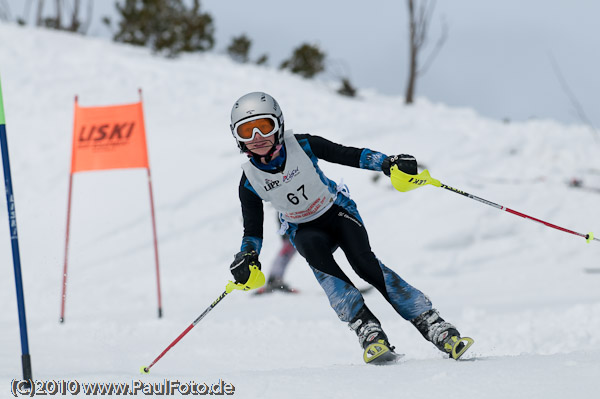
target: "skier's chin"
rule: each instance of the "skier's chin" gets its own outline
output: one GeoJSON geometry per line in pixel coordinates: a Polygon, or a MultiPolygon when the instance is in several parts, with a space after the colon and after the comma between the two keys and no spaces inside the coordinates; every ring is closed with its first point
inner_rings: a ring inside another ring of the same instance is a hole
{"type": "Polygon", "coordinates": [[[259,156],[263,156],[267,154],[269,151],[272,145],[272,143],[267,143],[263,144],[260,144],[248,150],[253,154],[259,156]]]}

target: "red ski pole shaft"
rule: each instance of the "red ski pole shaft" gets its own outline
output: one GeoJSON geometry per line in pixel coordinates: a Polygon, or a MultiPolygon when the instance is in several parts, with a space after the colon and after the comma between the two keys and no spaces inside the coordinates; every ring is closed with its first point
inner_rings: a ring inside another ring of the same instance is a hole
{"type": "Polygon", "coordinates": [[[197,318],[164,350],[162,352],[149,366],[143,366],[141,369],[142,373],[149,374],[150,368],[154,365],[174,346],[196,325],[228,294],[228,291],[224,291],[210,306],[206,308],[202,314],[197,318]]]}
{"type": "Polygon", "coordinates": [[[600,241],[600,239],[594,237],[592,233],[586,234],[579,233],[550,223],[525,214],[495,203],[473,195],[465,192],[461,190],[451,187],[445,184],[441,183],[441,187],[448,190],[485,204],[493,207],[503,211],[506,211],[513,214],[542,224],[549,227],[568,233],[579,236],[585,238],[589,243],[593,240],[600,241]]]}

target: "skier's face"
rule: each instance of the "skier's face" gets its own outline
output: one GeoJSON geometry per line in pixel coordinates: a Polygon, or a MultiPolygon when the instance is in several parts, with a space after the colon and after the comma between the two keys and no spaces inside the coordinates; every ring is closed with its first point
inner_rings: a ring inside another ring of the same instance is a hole
{"type": "Polygon", "coordinates": [[[245,119],[235,124],[232,129],[232,132],[238,141],[244,143],[247,149],[252,153],[259,156],[265,156],[273,147],[276,139],[276,135],[280,128],[278,119],[271,115],[261,115],[263,114],[245,119]]]}
{"type": "Polygon", "coordinates": [[[251,152],[259,156],[263,156],[267,154],[273,146],[275,142],[275,134],[268,137],[264,137],[257,133],[254,138],[250,141],[246,143],[246,148],[251,152]]]}

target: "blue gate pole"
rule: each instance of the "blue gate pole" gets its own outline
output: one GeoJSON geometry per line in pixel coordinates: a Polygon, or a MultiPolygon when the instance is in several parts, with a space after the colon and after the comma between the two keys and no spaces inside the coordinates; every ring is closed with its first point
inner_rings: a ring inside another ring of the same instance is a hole
{"type": "Polygon", "coordinates": [[[8,215],[12,249],[15,280],[21,340],[23,379],[32,381],[32,373],[28,342],[25,306],[22,279],[18,241],[18,237],[15,204],[13,192],[8,150],[4,109],[3,103],[1,81],[0,82],[0,143],[5,181],[8,215]]]}

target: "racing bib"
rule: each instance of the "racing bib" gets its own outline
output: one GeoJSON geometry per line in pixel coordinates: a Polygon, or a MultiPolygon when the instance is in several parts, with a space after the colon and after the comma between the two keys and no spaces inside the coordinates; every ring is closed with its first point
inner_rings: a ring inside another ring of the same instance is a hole
{"type": "Polygon", "coordinates": [[[284,140],[286,151],[286,159],[284,171],[272,173],[258,169],[249,161],[242,165],[245,174],[254,189],[263,200],[271,203],[277,211],[281,213],[284,219],[291,223],[299,223],[306,222],[316,219],[332,206],[337,194],[331,192],[319,173],[312,161],[299,144],[291,130],[284,132],[284,140]]]}

